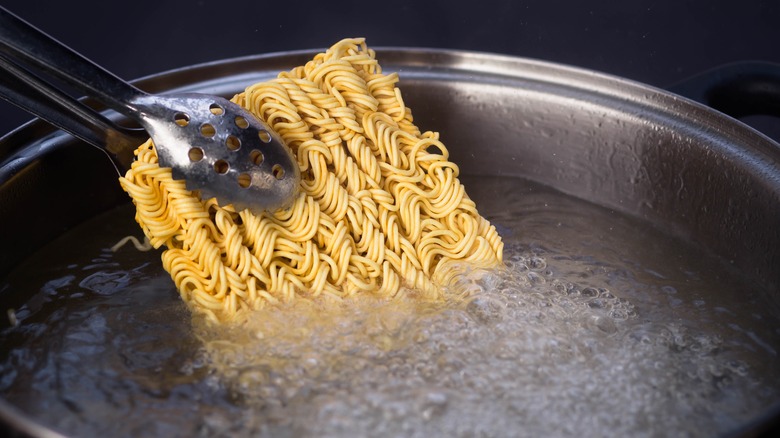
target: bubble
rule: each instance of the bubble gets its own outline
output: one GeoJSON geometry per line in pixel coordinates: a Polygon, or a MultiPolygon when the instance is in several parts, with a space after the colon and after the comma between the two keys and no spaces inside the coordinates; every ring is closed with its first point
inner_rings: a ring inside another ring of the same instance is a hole
{"type": "Polygon", "coordinates": [[[537,285],[546,283],[546,279],[541,275],[538,273],[533,271],[529,271],[528,273],[527,271],[526,277],[532,286],[533,285],[537,285]]]}
{"type": "Polygon", "coordinates": [[[466,308],[467,312],[474,318],[482,323],[486,323],[498,321],[503,318],[505,313],[504,306],[496,297],[479,296],[470,301],[466,308]]]}
{"type": "Polygon", "coordinates": [[[530,270],[541,271],[547,268],[547,263],[545,259],[541,257],[537,256],[532,256],[528,261],[527,265],[530,270]]]}
{"type": "Polygon", "coordinates": [[[607,334],[613,334],[617,332],[617,327],[615,323],[612,319],[605,317],[595,317],[594,320],[595,326],[601,331],[607,334]]]}
{"type": "Polygon", "coordinates": [[[584,287],[580,292],[581,295],[587,297],[595,297],[599,296],[599,292],[596,288],[592,287],[584,287]]]}
{"type": "Polygon", "coordinates": [[[436,417],[443,415],[447,407],[448,397],[446,393],[441,391],[437,391],[426,391],[422,396],[422,401],[418,411],[420,412],[423,419],[430,420],[436,417]]]}

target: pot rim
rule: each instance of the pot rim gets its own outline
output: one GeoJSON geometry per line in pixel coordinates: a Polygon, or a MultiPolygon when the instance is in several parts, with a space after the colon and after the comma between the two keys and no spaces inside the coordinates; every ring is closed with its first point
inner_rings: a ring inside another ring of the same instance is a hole
{"type": "MultiPolygon", "coordinates": [[[[707,123],[713,116],[720,122],[735,123],[750,133],[771,144],[770,153],[777,154],[780,143],[742,122],[703,104],[661,88],[609,73],[545,60],[480,51],[422,47],[381,46],[373,48],[384,70],[397,71],[401,78],[401,87],[404,79],[425,77],[425,70],[430,68],[433,61],[447,65],[448,70],[462,72],[461,78],[468,78],[469,73],[480,75],[480,79],[492,78],[498,83],[506,82],[500,78],[518,78],[575,89],[587,89],[593,94],[621,99],[661,112],[672,110],[691,110],[684,116],[693,122],[707,123]],[[399,56],[404,59],[402,68],[392,69],[387,66],[397,66],[399,56]]],[[[325,49],[302,49],[249,55],[199,63],[154,73],[128,81],[149,93],[181,92],[197,89],[206,94],[212,89],[225,93],[230,86],[236,85],[235,90],[242,90],[241,84],[273,77],[279,71],[304,63],[325,49]],[[265,62],[271,63],[261,72],[252,67],[265,62]],[[194,73],[205,75],[206,80],[194,78],[194,73]],[[240,73],[231,73],[236,67],[241,68],[240,73]],[[274,64],[280,67],[275,70],[271,69],[274,64]],[[180,82],[186,78],[189,82],[180,82]]],[[[58,131],[42,120],[34,118],[0,137],[0,152],[3,144],[11,142],[23,131],[42,125],[58,131]]]]}

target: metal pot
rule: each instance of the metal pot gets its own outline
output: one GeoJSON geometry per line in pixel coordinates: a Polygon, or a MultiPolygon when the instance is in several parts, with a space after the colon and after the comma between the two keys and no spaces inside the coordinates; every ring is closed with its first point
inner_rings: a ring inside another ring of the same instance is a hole
{"type": "MultiPolygon", "coordinates": [[[[771,292],[780,290],[780,145],[743,124],[715,110],[670,93],[627,80],[580,69],[513,57],[455,51],[416,49],[382,49],[377,53],[385,71],[399,71],[406,104],[413,109],[416,122],[427,130],[438,130],[464,174],[517,176],[538,182],[588,201],[645,220],[728,261],[771,292]]],[[[119,187],[113,168],[103,154],[36,120],[0,140],[0,243],[0,277],[45,243],[84,220],[129,200],[119,187]]],[[[136,81],[139,87],[151,92],[194,91],[228,96],[241,90],[246,84],[271,78],[277,72],[305,62],[313,52],[291,52],[223,61],[164,73],[136,81]]],[[[17,429],[40,433],[29,421],[15,413],[10,406],[0,405],[0,416],[17,429]]],[[[769,407],[745,432],[761,430],[777,416],[769,407]]],[[[1,300],[8,307],[20,306],[28,297],[5,293],[1,300]]]]}

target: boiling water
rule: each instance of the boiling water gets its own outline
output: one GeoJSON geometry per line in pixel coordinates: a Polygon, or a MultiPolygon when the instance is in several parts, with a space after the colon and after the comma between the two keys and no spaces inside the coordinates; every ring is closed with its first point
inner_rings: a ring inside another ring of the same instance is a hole
{"type": "Polygon", "coordinates": [[[388,302],[365,298],[343,303],[307,302],[261,311],[242,327],[215,328],[192,319],[160,265],[158,252],[139,252],[128,245],[114,254],[107,249],[126,234],[139,234],[127,206],[79,228],[45,249],[7,278],[0,289],[27,289],[34,298],[14,313],[20,324],[0,334],[0,391],[6,399],[42,423],[64,433],[89,436],[710,436],[733,431],[780,398],[777,351],[780,346],[779,313],[765,293],[724,264],[639,222],[518,179],[465,179],[470,194],[504,237],[506,269],[495,271],[465,271],[452,290],[472,292],[468,300],[434,304],[402,299],[388,302]]]}

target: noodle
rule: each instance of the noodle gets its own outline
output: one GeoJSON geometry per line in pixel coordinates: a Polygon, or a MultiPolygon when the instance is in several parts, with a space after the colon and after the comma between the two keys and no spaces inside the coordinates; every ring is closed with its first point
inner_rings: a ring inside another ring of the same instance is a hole
{"type": "Polygon", "coordinates": [[[500,265],[503,244],[493,225],[480,216],[458,179],[458,166],[448,160],[448,151],[435,132],[422,132],[414,125],[411,111],[403,104],[396,73],[383,74],[374,54],[361,39],[344,39],[302,66],[280,73],[276,79],[251,86],[233,98],[276,131],[295,154],[302,176],[300,193],[289,208],[259,215],[216,204],[216,199],[202,199],[186,189],[183,181],[173,180],[170,169],[159,167],[151,140],[137,149],[134,165],[119,182],[136,204],[136,219],[154,248],[166,247],[161,260],[190,308],[216,321],[230,321],[249,310],[260,308],[267,303],[288,302],[298,297],[343,297],[367,293],[388,298],[403,290],[412,289],[425,300],[441,297],[441,288],[458,271],[445,266],[458,261],[485,267],[500,265]]]}
{"type": "Polygon", "coordinates": [[[152,246],[147,236],[144,236],[143,242],[141,242],[134,236],[126,236],[119,241],[110,248],[110,252],[117,252],[128,243],[131,243],[137,251],[145,252],[151,250],[152,246]]]}

